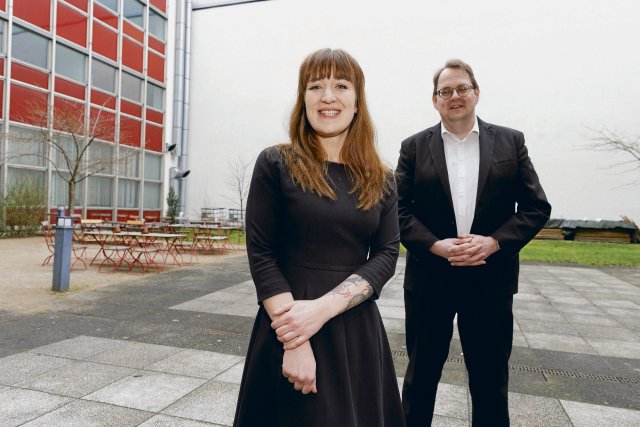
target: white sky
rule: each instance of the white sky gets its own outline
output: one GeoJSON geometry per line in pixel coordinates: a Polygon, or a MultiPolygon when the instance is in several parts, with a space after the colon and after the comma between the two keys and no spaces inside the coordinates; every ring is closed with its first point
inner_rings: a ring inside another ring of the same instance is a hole
{"type": "Polygon", "coordinates": [[[432,75],[448,58],[459,57],[472,65],[482,92],[476,113],[486,121],[523,130],[530,153],[553,208],[552,217],[617,219],[624,213],[640,223],[640,185],[623,187],[625,183],[640,179],[640,169],[624,175],[609,167],[618,160],[612,155],[582,149],[592,135],[588,129],[604,126],[627,138],[640,137],[640,24],[640,2],[633,0],[600,1],[578,0],[528,2],[500,0],[441,2],[410,0],[387,2],[368,0],[277,0],[197,11],[193,13],[190,158],[186,216],[199,216],[200,207],[232,207],[228,186],[224,184],[228,161],[239,155],[250,161],[265,147],[287,140],[286,126],[295,95],[298,67],[306,55],[321,47],[344,48],[357,59],[365,72],[368,102],[378,133],[380,155],[395,167],[401,140],[440,121],[431,103],[432,75]]]}

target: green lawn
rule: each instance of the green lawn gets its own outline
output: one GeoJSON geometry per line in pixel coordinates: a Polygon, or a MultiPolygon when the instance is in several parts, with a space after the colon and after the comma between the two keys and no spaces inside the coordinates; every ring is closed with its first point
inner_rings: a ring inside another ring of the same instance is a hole
{"type": "MultiPolygon", "coordinates": [[[[587,242],[540,240],[532,240],[521,252],[520,257],[522,261],[600,266],[629,266],[640,267],[640,244],[595,243],[587,242]]],[[[406,253],[406,249],[401,245],[401,253],[406,253]]]]}

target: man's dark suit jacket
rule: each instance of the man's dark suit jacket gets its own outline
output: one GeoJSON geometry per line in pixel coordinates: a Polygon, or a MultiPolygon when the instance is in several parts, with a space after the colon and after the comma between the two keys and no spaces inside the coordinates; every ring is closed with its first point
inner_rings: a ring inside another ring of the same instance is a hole
{"type": "Polygon", "coordinates": [[[409,137],[402,144],[397,170],[399,222],[402,243],[408,249],[404,288],[425,295],[453,291],[450,287],[453,279],[461,274],[474,281],[458,291],[474,290],[480,292],[507,295],[517,293],[519,264],[518,251],[531,240],[549,219],[551,209],[529,157],[522,132],[486,123],[478,118],[480,153],[477,199],[471,233],[494,237],[502,249],[488,257],[485,265],[474,267],[452,267],[447,260],[431,253],[429,249],[436,241],[457,236],[457,232],[440,124],[409,137]]]}

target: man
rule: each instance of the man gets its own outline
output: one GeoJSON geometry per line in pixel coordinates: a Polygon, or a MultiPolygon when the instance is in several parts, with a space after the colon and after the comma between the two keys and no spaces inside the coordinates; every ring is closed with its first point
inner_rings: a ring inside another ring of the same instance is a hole
{"type": "Polygon", "coordinates": [[[431,423],[438,383],[447,357],[456,313],[460,338],[468,374],[473,409],[472,426],[509,426],[507,395],[508,387],[508,362],[512,347],[513,326],[512,303],[517,289],[519,265],[518,253],[548,221],[551,209],[528,155],[522,132],[488,123],[476,118],[475,109],[481,92],[470,66],[459,60],[451,60],[435,74],[432,100],[441,117],[441,123],[403,140],[397,170],[401,240],[408,251],[405,278],[406,337],[409,360],[403,388],[403,405],[408,426],[425,426],[431,423]]]}

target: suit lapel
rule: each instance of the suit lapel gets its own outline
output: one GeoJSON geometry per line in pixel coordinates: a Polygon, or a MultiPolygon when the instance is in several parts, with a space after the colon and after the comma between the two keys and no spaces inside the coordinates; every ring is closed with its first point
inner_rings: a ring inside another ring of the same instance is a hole
{"type": "Polygon", "coordinates": [[[479,167],[478,184],[476,200],[476,206],[477,206],[487,179],[488,174],[493,160],[495,133],[492,126],[478,119],[479,129],[479,167]]]}
{"type": "Polygon", "coordinates": [[[452,208],[453,208],[453,205],[451,193],[445,154],[444,149],[444,145],[441,133],[441,123],[433,128],[430,136],[428,139],[428,146],[433,162],[442,185],[443,189],[447,195],[452,208]]]}

